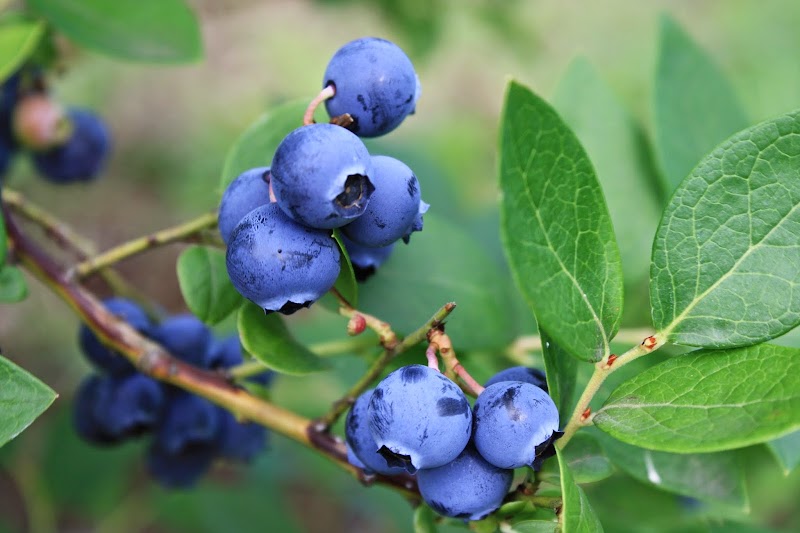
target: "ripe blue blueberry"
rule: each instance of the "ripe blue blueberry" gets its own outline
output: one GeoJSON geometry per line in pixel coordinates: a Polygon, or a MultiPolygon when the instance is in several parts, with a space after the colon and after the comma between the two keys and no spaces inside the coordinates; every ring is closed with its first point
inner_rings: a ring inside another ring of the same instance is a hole
{"type": "Polygon", "coordinates": [[[266,427],[250,422],[238,422],[233,414],[226,410],[218,407],[220,423],[219,447],[220,455],[224,458],[246,462],[251,461],[266,448],[267,436],[266,427]]]}
{"type": "Polygon", "coordinates": [[[151,475],[164,486],[175,488],[189,487],[195,483],[210,467],[219,452],[219,433],[221,425],[218,408],[207,400],[182,391],[176,393],[170,400],[163,418],[157,429],[154,439],[148,452],[147,463],[151,475]]]}
{"type": "MultiPolygon", "coordinates": [[[[104,345],[99,339],[86,325],[81,325],[79,332],[79,344],[86,357],[97,369],[116,376],[120,376],[133,373],[136,368],[121,354],[104,345]]],[[[148,335],[152,326],[151,321],[139,305],[132,301],[124,298],[111,298],[104,301],[104,305],[109,312],[126,321],[135,329],[144,334],[148,335]]]]}
{"type": "Polygon", "coordinates": [[[355,120],[350,129],[363,138],[383,135],[393,130],[410,114],[414,112],[420,92],[419,81],[411,61],[399,47],[387,40],[371,37],[351,41],[339,49],[331,59],[324,74],[323,87],[331,85],[335,86],[335,95],[324,103],[331,118],[347,113],[355,120]]]}
{"type": "Polygon", "coordinates": [[[202,368],[211,368],[211,354],[209,348],[213,339],[211,330],[195,316],[187,313],[171,316],[156,326],[152,328],[151,335],[152,339],[160,344],[175,357],[192,365],[202,368]]]}
{"type": "Polygon", "coordinates": [[[69,109],[66,114],[72,125],[71,134],[63,144],[45,151],[33,153],[32,157],[34,165],[43,176],[52,182],[61,184],[84,180],[88,181],[98,176],[105,164],[110,148],[110,134],[103,120],[91,111],[80,109],[69,109]]]}
{"type": "Polygon", "coordinates": [[[352,241],[363,246],[376,248],[388,246],[401,238],[407,243],[412,232],[422,230],[423,224],[422,216],[428,209],[429,205],[421,201],[419,183],[411,169],[399,160],[386,156],[372,156],[373,171],[372,178],[376,188],[363,215],[342,228],[341,232],[352,241]]]}
{"type": "Polygon", "coordinates": [[[269,312],[276,311],[289,314],[316,301],[334,285],[340,270],[340,255],[339,248],[329,231],[313,229],[298,224],[285,215],[275,203],[258,208],[248,213],[235,229],[228,246],[226,260],[228,274],[235,288],[244,296],[269,312]]]}
{"type": "Polygon", "coordinates": [[[374,389],[369,389],[358,397],[348,413],[345,424],[345,435],[348,448],[359,460],[365,472],[370,473],[376,472],[380,474],[389,475],[399,474],[405,472],[405,468],[394,466],[389,466],[386,459],[378,452],[378,447],[373,438],[368,425],[368,408],[374,389]]]}
{"type": "Polygon", "coordinates": [[[481,519],[498,508],[509,490],[513,479],[513,470],[499,468],[487,462],[470,443],[456,459],[440,467],[429,469],[423,469],[417,472],[418,487],[425,502],[438,513],[444,516],[474,520],[481,519]]]}
{"type": "Polygon", "coordinates": [[[504,381],[517,381],[530,383],[548,392],[546,378],[544,372],[536,368],[521,366],[515,366],[503,370],[494,375],[485,383],[485,387],[504,381]]]}
{"type": "Polygon", "coordinates": [[[527,465],[538,466],[538,461],[547,450],[553,439],[560,435],[558,431],[559,417],[556,407],[549,395],[539,387],[528,383],[512,381],[503,381],[489,386],[479,395],[474,407],[474,432],[473,437],[476,448],[487,461],[498,467],[511,469],[527,465]]]}
{"type": "Polygon", "coordinates": [[[86,441],[96,444],[113,444],[129,438],[139,436],[153,428],[160,418],[164,404],[164,392],[162,386],[156,381],[146,376],[137,373],[122,377],[90,375],[84,380],[79,389],[76,398],[74,419],[78,434],[86,441]]]}
{"type": "Polygon", "coordinates": [[[270,203],[269,190],[269,167],[259,167],[248,170],[241,174],[228,185],[222,197],[219,209],[218,220],[218,227],[223,241],[227,244],[235,227],[244,216],[255,208],[270,203]]]}
{"type": "Polygon", "coordinates": [[[394,243],[384,247],[376,248],[368,247],[360,245],[350,240],[342,233],[340,237],[350,258],[354,272],[357,281],[364,281],[374,274],[377,270],[390,256],[394,247],[394,243]]]}
{"type": "Polygon", "coordinates": [[[295,221],[313,228],[330,229],[342,226],[363,214],[375,187],[371,181],[372,169],[369,153],[361,140],[355,135],[342,127],[330,124],[312,124],[298,128],[285,137],[276,150],[271,167],[271,181],[275,197],[282,210],[295,221]]]}
{"type": "Polygon", "coordinates": [[[389,465],[404,467],[410,474],[421,468],[432,468],[446,464],[456,458],[468,443],[472,427],[472,413],[465,395],[457,385],[438,371],[422,365],[411,365],[395,370],[380,382],[373,393],[368,406],[368,423],[373,439],[389,465]]]}

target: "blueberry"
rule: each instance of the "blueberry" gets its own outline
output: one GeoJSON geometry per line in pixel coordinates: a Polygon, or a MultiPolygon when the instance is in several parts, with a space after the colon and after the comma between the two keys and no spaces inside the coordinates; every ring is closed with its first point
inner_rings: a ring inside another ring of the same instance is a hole
{"type": "Polygon", "coordinates": [[[394,247],[394,243],[384,247],[376,248],[368,247],[360,245],[352,241],[343,234],[340,237],[350,258],[354,272],[357,281],[364,281],[374,274],[377,270],[390,256],[394,247]]]}
{"type": "MultiPolygon", "coordinates": [[[[104,345],[96,335],[85,325],[81,325],[79,332],[79,344],[86,357],[97,369],[116,376],[126,375],[135,372],[134,366],[121,354],[104,345]]],[[[152,325],[146,313],[135,302],[122,298],[110,298],[103,302],[107,310],[121,319],[127,321],[129,325],[143,334],[148,335],[152,325]]]]}
{"type": "Polygon", "coordinates": [[[107,377],[105,381],[110,390],[103,402],[97,403],[95,407],[95,417],[108,434],[125,438],[138,436],[154,428],[160,418],[165,402],[165,396],[162,385],[157,381],[142,374],[138,373],[123,377],[107,377]]]}
{"type": "Polygon", "coordinates": [[[548,392],[548,389],[545,374],[540,369],[521,366],[515,366],[503,370],[499,372],[486,381],[485,387],[504,381],[518,381],[532,384],[548,392]]]}
{"type": "Polygon", "coordinates": [[[370,432],[368,424],[368,408],[374,389],[369,389],[358,397],[348,413],[345,424],[345,435],[348,448],[359,460],[365,472],[370,473],[376,472],[380,474],[389,475],[404,473],[406,468],[395,466],[389,466],[386,459],[378,452],[378,447],[370,432]]]}
{"type": "Polygon", "coordinates": [[[15,149],[12,143],[8,142],[7,139],[0,135],[0,186],[2,183],[2,176],[6,173],[15,153],[15,149]]]}
{"type": "Polygon", "coordinates": [[[151,335],[152,339],[159,343],[174,356],[192,365],[202,368],[212,368],[211,354],[209,348],[213,339],[211,330],[195,316],[190,314],[180,314],[168,318],[152,329],[151,335]]]}
{"type": "Polygon", "coordinates": [[[513,381],[502,381],[489,386],[479,395],[474,408],[474,442],[478,451],[488,461],[499,468],[515,468],[527,465],[538,466],[538,461],[548,449],[553,439],[558,436],[559,416],[555,405],[549,395],[537,386],[528,383],[513,381]]]}
{"type": "Polygon", "coordinates": [[[110,148],[110,135],[108,129],[102,119],[90,111],[81,109],[69,109],[66,114],[72,125],[72,132],[63,144],[45,151],[32,153],[33,163],[42,176],[54,183],[64,184],[81,180],[90,180],[96,178],[102,170],[106,161],[110,148]]]}
{"type": "Polygon", "coordinates": [[[208,363],[208,368],[216,369],[221,368],[229,368],[243,363],[243,357],[241,344],[238,335],[233,335],[220,339],[212,339],[207,348],[208,352],[205,359],[208,363]]]}
{"type": "Polygon", "coordinates": [[[99,444],[114,444],[130,438],[139,436],[153,428],[159,420],[164,404],[164,393],[161,385],[156,381],[140,373],[122,377],[90,375],[82,383],[77,393],[75,407],[75,423],[78,434],[90,443],[99,444]]]}
{"type": "Polygon", "coordinates": [[[244,216],[255,208],[270,203],[269,190],[269,167],[259,167],[248,170],[241,174],[229,184],[222,197],[219,210],[218,221],[219,230],[223,240],[226,244],[230,241],[230,237],[235,227],[244,216]]]}
{"type": "Polygon", "coordinates": [[[238,422],[233,414],[226,410],[219,408],[220,428],[219,443],[220,455],[228,459],[246,462],[251,461],[266,448],[267,434],[266,428],[258,424],[250,422],[238,422]]]}
{"type": "Polygon", "coordinates": [[[334,85],[336,94],[326,101],[326,107],[331,118],[347,113],[353,117],[352,131],[363,137],[373,137],[383,135],[393,130],[410,114],[414,112],[420,92],[419,81],[411,61],[399,47],[387,40],[367,36],[347,43],[334,54],[325,71],[323,86],[334,85]]]}
{"type": "Polygon", "coordinates": [[[402,466],[411,474],[418,469],[442,466],[456,458],[469,442],[472,426],[472,413],[465,395],[456,384],[436,370],[420,365],[411,365],[395,370],[380,382],[373,393],[368,406],[368,425],[380,453],[390,466],[402,466]]]}
{"type": "Polygon", "coordinates": [[[275,203],[257,208],[247,214],[235,228],[228,246],[226,260],[228,274],[235,288],[244,296],[269,312],[276,311],[289,314],[316,301],[334,285],[340,270],[340,252],[337,244],[328,231],[308,228],[298,224],[286,216],[275,203]]]}
{"type": "Polygon", "coordinates": [[[367,468],[361,461],[354,453],[349,445],[346,445],[346,451],[347,459],[348,463],[354,466],[363,470],[367,468]]]}
{"type": "Polygon", "coordinates": [[[96,406],[106,403],[112,392],[108,379],[92,373],[82,381],[76,393],[74,404],[73,421],[78,436],[90,443],[96,445],[113,445],[122,441],[121,436],[108,433],[105,428],[98,420],[96,416],[96,406]]]}
{"type": "Polygon", "coordinates": [[[369,153],[361,140],[355,135],[342,127],[330,124],[313,124],[298,128],[285,137],[278,147],[274,155],[271,168],[271,181],[275,197],[282,210],[295,221],[313,228],[328,229],[339,227],[362,215],[374,190],[371,179],[372,169],[369,153]]]}
{"type": "Polygon", "coordinates": [[[436,468],[418,470],[417,475],[418,487],[425,502],[438,513],[445,516],[473,520],[481,519],[498,508],[509,490],[513,479],[513,470],[499,468],[487,462],[470,443],[455,460],[436,468]]]}
{"type": "Polygon", "coordinates": [[[176,488],[190,487],[210,468],[214,459],[219,456],[219,436],[221,427],[220,412],[218,408],[207,400],[179,390],[171,398],[148,453],[148,468],[152,476],[164,486],[176,488]]]}
{"type": "Polygon", "coordinates": [[[388,246],[401,238],[407,243],[412,232],[422,230],[423,223],[422,216],[430,206],[421,200],[418,180],[409,167],[397,159],[385,156],[372,156],[373,171],[372,178],[376,188],[363,215],[345,226],[341,230],[350,240],[363,246],[376,248],[388,246]]]}

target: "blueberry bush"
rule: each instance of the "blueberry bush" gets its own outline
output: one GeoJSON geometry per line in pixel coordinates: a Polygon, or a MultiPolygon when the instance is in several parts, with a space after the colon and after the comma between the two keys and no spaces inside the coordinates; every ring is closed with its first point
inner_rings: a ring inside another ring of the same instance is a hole
{"type": "MultiPolygon", "coordinates": [[[[649,121],[627,107],[638,98],[620,99],[587,59],[575,59],[550,97],[515,78],[507,79],[495,113],[470,102],[461,117],[438,111],[451,99],[475,98],[483,88],[469,76],[490,66],[471,59],[448,94],[428,89],[428,80],[448,77],[429,66],[458,21],[501,40],[511,56],[534,39],[521,20],[531,14],[515,3],[488,8],[432,2],[424,24],[404,2],[382,1],[373,5],[389,25],[367,17],[343,31],[317,32],[304,51],[284,45],[284,28],[267,29],[275,52],[312,75],[273,94],[265,114],[223,129],[225,155],[201,145],[209,125],[171,121],[195,94],[192,88],[156,88],[157,99],[103,95],[146,71],[150,82],[219,52],[205,21],[219,17],[248,26],[249,5],[242,19],[208,3],[27,0],[0,4],[0,335],[0,532],[13,531],[471,531],[486,533],[633,531],[793,531],[800,527],[800,341],[800,110],[775,109],[752,121],[714,55],[669,14],[646,19],[658,28],[649,121]],[[150,116],[141,131],[118,126],[150,116]],[[151,171],[153,178],[132,183],[137,173],[151,171]]],[[[297,20],[296,32],[314,33],[301,25],[350,20],[364,5],[320,0],[297,20]]],[[[242,78],[247,92],[263,94],[255,81],[242,78]]],[[[236,98],[220,103],[224,115],[236,98]]],[[[796,109],[796,91],[785,99],[796,109]]]]}

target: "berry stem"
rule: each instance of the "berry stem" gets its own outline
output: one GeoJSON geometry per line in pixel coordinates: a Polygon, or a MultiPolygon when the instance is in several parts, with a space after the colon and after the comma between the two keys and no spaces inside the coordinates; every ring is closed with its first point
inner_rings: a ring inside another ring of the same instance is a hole
{"type": "Polygon", "coordinates": [[[75,266],[72,271],[78,279],[82,279],[102,269],[117,263],[125,259],[163,245],[179,241],[185,242],[189,241],[196,242],[197,236],[207,229],[215,227],[217,223],[217,212],[212,212],[200,216],[187,222],[123,243],[95,256],[85,260],[75,266]]]}
{"type": "MultiPolygon", "coordinates": [[[[171,356],[163,347],[145,337],[125,321],[110,313],[96,296],[61,268],[56,261],[23,233],[13,218],[4,210],[3,214],[9,239],[19,264],[62,299],[97,336],[104,343],[126,357],[144,374],[194,393],[230,411],[243,419],[253,421],[287,437],[323,455],[358,479],[365,480],[364,472],[348,463],[344,442],[328,433],[317,431],[318,424],[293,412],[250,394],[232,383],[221,373],[197,368],[171,356]]],[[[388,486],[410,497],[418,497],[416,486],[407,476],[375,476],[371,481],[388,486]]]]}
{"type": "Polygon", "coordinates": [[[440,327],[443,321],[456,307],[455,303],[451,302],[441,307],[428,321],[390,348],[385,348],[383,352],[372,364],[361,378],[346,392],[344,396],[335,402],[327,413],[318,419],[318,425],[321,431],[327,430],[346,412],[358,396],[366,390],[377,379],[392,360],[397,356],[425,339],[430,331],[440,327]]]}
{"type": "MultiPolygon", "coordinates": [[[[2,192],[2,201],[5,206],[27,220],[39,226],[44,232],[46,236],[58,246],[76,256],[79,261],[83,261],[98,253],[94,243],[74,230],[70,225],[53,216],[44,209],[31,202],[19,192],[4,188],[2,192]]],[[[144,308],[151,317],[160,317],[160,312],[147,297],[143,295],[115,270],[109,267],[105,267],[98,270],[98,274],[114,293],[135,301],[144,308]]]]}
{"type": "Polygon", "coordinates": [[[458,360],[449,337],[442,328],[432,328],[428,334],[429,347],[428,350],[439,353],[446,370],[446,374],[450,374],[448,377],[458,376],[467,387],[466,392],[476,397],[484,390],[484,387],[477,382],[469,373],[458,360]]]}
{"type": "Polygon", "coordinates": [[[326,100],[332,98],[335,94],[335,86],[331,84],[325,87],[309,104],[303,116],[303,125],[310,125],[315,123],[314,114],[317,107],[326,100]]]}
{"type": "Polygon", "coordinates": [[[399,341],[396,333],[392,330],[391,325],[370,314],[365,313],[354,308],[348,303],[337,289],[332,288],[331,291],[340,303],[339,313],[344,316],[351,319],[357,318],[360,322],[362,318],[366,327],[374,331],[379,337],[380,345],[386,350],[391,351],[397,346],[399,341]]]}
{"type": "Polygon", "coordinates": [[[651,353],[665,344],[665,339],[661,333],[651,336],[647,336],[641,343],[636,345],[620,356],[609,354],[600,361],[595,364],[595,369],[580,398],[567,424],[564,428],[562,437],[557,440],[555,444],[559,449],[563,449],[579,428],[592,424],[593,414],[590,408],[590,403],[608,376],[620,368],[644,355],[651,353]]]}

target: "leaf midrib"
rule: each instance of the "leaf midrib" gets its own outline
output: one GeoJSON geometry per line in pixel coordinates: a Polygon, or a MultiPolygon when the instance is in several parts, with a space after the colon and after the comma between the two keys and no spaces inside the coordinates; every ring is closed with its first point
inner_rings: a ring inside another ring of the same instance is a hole
{"type": "MultiPolygon", "coordinates": [[[[518,167],[522,175],[522,181],[527,197],[535,215],[539,227],[544,235],[548,249],[550,249],[558,264],[561,269],[581,295],[581,298],[585,303],[591,313],[592,318],[601,334],[603,342],[603,358],[610,353],[610,349],[608,337],[603,324],[591,303],[586,296],[586,291],[582,290],[581,286],[573,275],[568,270],[553,246],[542,220],[539,208],[533,200],[532,193],[528,181],[529,168],[537,154],[537,150],[533,149],[529,156],[524,170],[520,164],[518,167]]],[[[541,134],[540,132],[537,136],[537,142],[541,134]]]]}
{"type": "MultiPolygon", "coordinates": [[[[660,333],[668,338],[674,328],[678,326],[691,311],[708,295],[732,275],[738,268],[755,250],[760,249],[765,241],[800,207],[800,204],[795,204],[789,212],[768,232],[755,245],[751,245],[745,253],[733,264],[731,268],[705,290],[694,298],[680,314],[665,328],[660,333]]],[[[664,252],[668,254],[668,246],[664,252]]],[[[674,294],[674,282],[672,288],[674,294]]],[[[750,236],[752,239],[752,230],[750,236]]]]}

